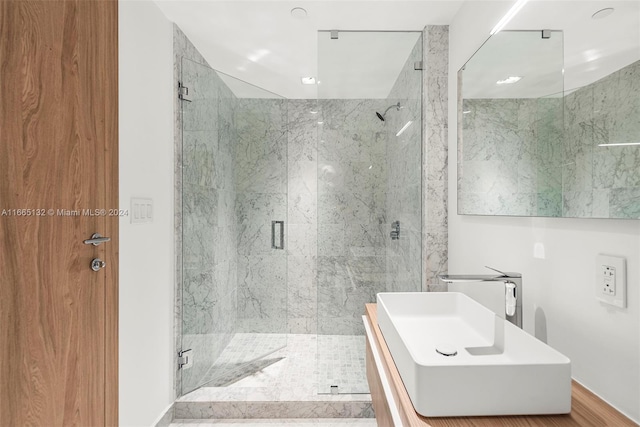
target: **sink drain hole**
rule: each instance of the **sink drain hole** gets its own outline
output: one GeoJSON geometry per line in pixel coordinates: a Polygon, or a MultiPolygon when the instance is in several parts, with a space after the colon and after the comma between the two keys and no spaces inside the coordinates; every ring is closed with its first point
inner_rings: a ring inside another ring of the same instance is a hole
{"type": "Polygon", "coordinates": [[[450,345],[443,344],[445,345],[438,345],[435,349],[437,353],[441,354],[441,355],[449,357],[457,355],[457,351],[455,347],[454,347],[450,345]]]}

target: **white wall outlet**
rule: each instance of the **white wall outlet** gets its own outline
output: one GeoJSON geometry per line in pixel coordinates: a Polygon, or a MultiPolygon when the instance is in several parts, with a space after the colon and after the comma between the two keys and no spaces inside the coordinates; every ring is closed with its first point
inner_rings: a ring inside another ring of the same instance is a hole
{"type": "Polygon", "coordinates": [[[131,198],[131,210],[130,208],[131,216],[131,223],[148,223],[152,222],[153,216],[153,200],[149,198],[131,198]]]}
{"type": "Polygon", "coordinates": [[[596,283],[595,290],[596,298],[602,302],[621,308],[626,308],[626,259],[622,257],[611,256],[607,255],[599,254],[596,261],[596,283]]]}

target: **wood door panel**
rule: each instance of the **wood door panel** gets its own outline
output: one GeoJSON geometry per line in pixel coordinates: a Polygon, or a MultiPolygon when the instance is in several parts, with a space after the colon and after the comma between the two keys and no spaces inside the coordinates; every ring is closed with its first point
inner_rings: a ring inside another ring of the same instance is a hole
{"type": "Polygon", "coordinates": [[[83,209],[117,208],[117,1],[4,1],[0,2],[0,194],[0,211],[10,212],[0,217],[0,425],[84,426],[117,425],[117,217],[86,214],[83,209]],[[113,241],[97,247],[82,244],[94,231],[111,236],[113,241]],[[95,256],[106,260],[109,268],[95,273],[88,265],[95,256]],[[30,217],[11,213],[22,209],[32,210],[30,217]]]}

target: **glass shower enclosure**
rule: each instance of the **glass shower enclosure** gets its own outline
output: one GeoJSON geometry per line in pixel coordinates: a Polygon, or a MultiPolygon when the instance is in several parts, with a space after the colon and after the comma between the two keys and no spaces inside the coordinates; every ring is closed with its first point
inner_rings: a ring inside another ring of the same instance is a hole
{"type": "Polygon", "coordinates": [[[420,291],[422,271],[422,95],[423,77],[420,64],[422,60],[422,32],[327,31],[318,33],[318,108],[319,114],[317,144],[317,339],[318,353],[317,364],[319,393],[369,393],[365,369],[365,338],[362,317],[366,304],[375,302],[377,292],[420,291]]]}
{"type": "Polygon", "coordinates": [[[365,340],[362,316],[366,304],[375,302],[377,292],[421,291],[422,251],[422,57],[422,32],[357,32],[339,31],[336,38],[329,32],[318,32],[318,82],[316,99],[285,99],[183,57],[181,64],[181,128],[182,134],[179,232],[180,263],[179,300],[181,347],[190,362],[177,372],[181,395],[203,386],[216,388],[215,393],[228,393],[225,387],[270,389],[269,395],[306,400],[333,401],[327,394],[357,394],[369,392],[365,369],[365,340]]]}
{"type": "Polygon", "coordinates": [[[275,361],[268,359],[268,355],[287,345],[287,265],[285,229],[287,222],[287,102],[282,97],[224,74],[202,64],[182,57],[180,89],[182,139],[181,212],[181,305],[181,348],[189,363],[180,368],[181,395],[204,385],[219,387],[231,384],[275,361]]]}

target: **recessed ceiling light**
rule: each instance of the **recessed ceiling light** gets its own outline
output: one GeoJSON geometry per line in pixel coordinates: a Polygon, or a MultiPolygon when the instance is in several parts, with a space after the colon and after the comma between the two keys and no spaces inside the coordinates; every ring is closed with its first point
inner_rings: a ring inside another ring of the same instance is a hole
{"type": "Polygon", "coordinates": [[[316,80],[315,77],[302,77],[301,80],[302,84],[309,85],[311,85],[316,84],[316,80]]]}
{"type": "Polygon", "coordinates": [[[596,12],[592,15],[592,19],[602,19],[607,17],[613,13],[615,9],[613,8],[605,8],[596,12]]]}
{"type": "Polygon", "coordinates": [[[291,9],[291,16],[298,19],[302,19],[306,18],[308,14],[306,10],[304,8],[298,7],[294,7],[296,8],[291,9]]]}
{"type": "Polygon", "coordinates": [[[512,84],[517,82],[523,78],[520,76],[511,76],[507,78],[502,80],[499,80],[495,83],[499,85],[506,84],[512,84]]]}

